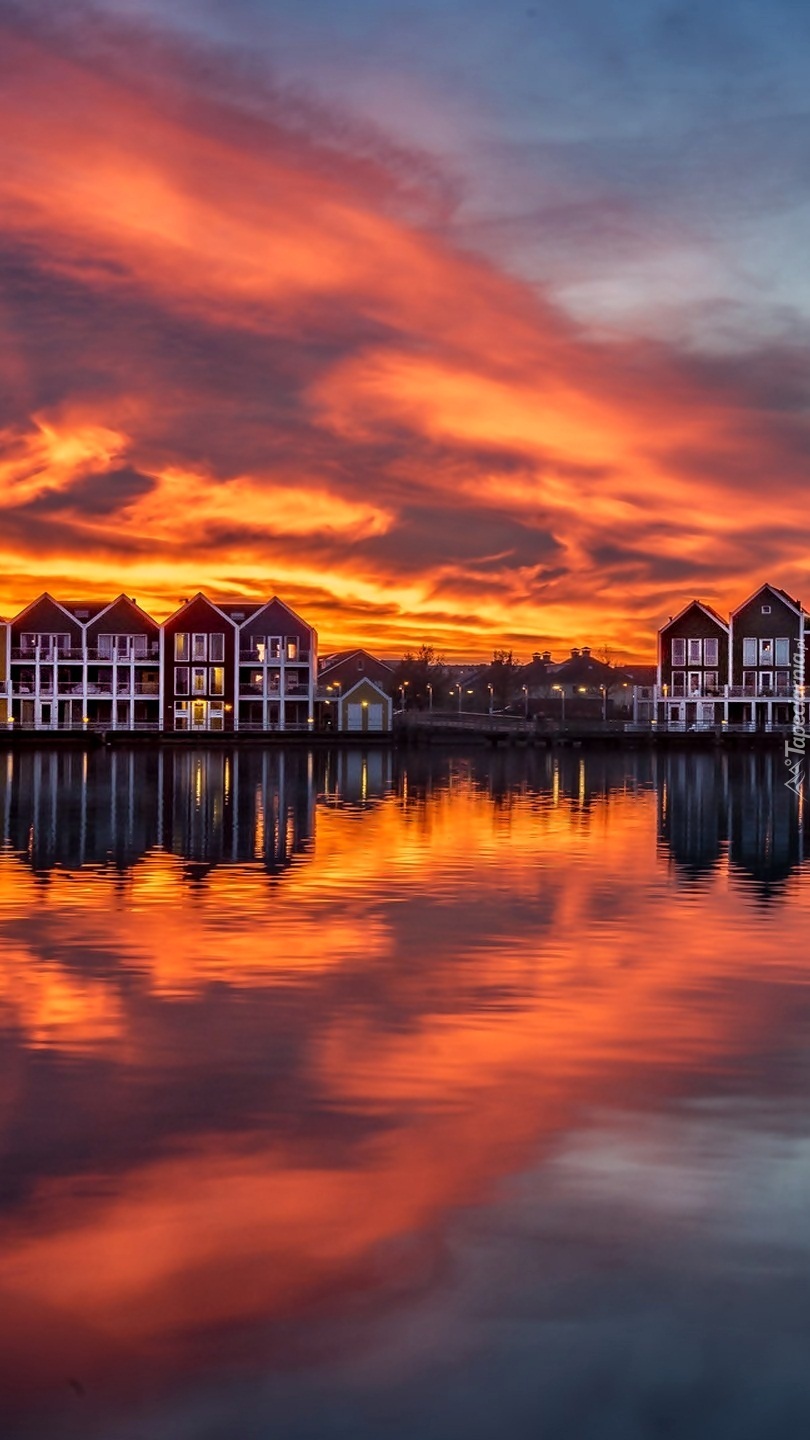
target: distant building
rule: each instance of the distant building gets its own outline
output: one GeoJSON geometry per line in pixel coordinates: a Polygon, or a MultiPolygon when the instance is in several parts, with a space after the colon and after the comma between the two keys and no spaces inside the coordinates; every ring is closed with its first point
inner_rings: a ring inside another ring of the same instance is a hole
{"type": "Polygon", "coordinates": [[[318,691],[322,692],[331,686],[336,692],[339,687],[341,693],[362,678],[370,679],[389,694],[394,695],[394,668],[364,649],[360,649],[346,650],[324,657],[320,665],[318,676],[318,691]]]}
{"type": "Polygon", "coordinates": [[[392,727],[393,702],[391,697],[379,684],[364,676],[347,690],[338,694],[336,699],[326,702],[335,718],[334,728],[341,732],[378,734],[390,732],[392,727]]]}

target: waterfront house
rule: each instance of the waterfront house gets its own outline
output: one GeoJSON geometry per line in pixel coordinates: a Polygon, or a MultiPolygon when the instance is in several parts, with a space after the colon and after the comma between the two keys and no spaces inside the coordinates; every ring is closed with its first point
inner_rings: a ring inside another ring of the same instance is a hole
{"type": "Polygon", "coordinates": [[[75,613],[45,592],[10,621],[9,695],[13,722],[25,728],[48,729],[82,724],[84,713],[84,623],[75,613]]]}
{"type": "Polygon", "coordinates": [[[779,588],[766,583],[740,605],[731,616],[731,657],[729,677],[729,723],[746,723],[758,729],[771,728],[772,724],[787,725],[791,722],[794,686],[793,667],[805,644],[805,617],[801,603],[779,588]]]}
{"type": "Polygon", "coordinates": [[[671,729],[713,726],[723,718],[723,705],[729,668],[729,624],[710,606],[695,598],[659,630],[656,711],[656,720],[671,729]]]}
{"type": "MultiPolygon", "coordinates": [[[[257,730],[305,730],[313,727],[317,678],[317,632],[282,600],[275,596],[268,602],[251,607],[239,622],[238,643],[238,728],[257,730]]],[[[232,616],[235,621],[239,610],[224,605],[232,616]]]]}
{"type": "Polygon", "coordinates": [[[335,693],[344,692],[362,678],[370,679],[390,695],[394,695],[395,685],[394,670],[392,666],[374,656],[364,649],[360,648],[335,653],[323,658],[320,663],[318,678],[318,686],[320,693],[331,688],[335,693]]]}
{"type": "Polygon", "coordinates": [[[198,594],[184,602],[163,625],[162,672],[162,725],[165,730],[210,732],[234,730],[234,720],[236,659],[239,629],[235,620],[202,594],[198,594]]]}
{"type": "Polygon", "coordinates": [[[594,710],[596,701],[602,714],[606,715],[609,701],[612,709],[629,711],[632,703],[632,686],[626,671],[594,657],[589,646],[572,648],[568,659],[553,666],[550,678],[551,701],[558,699],[561,704],[572,702],[566,713],[570,716],[579,712],[587,714],[594,710]]]}
{"type": "Polygon", "coordinates": [[[85,623],[86,673],[84,715],[93,727],[133,729],[145,728],[158,729],[160,720],[160,653],[161,631],[159,624],[138,605],[135,599],[122,594],[94,614],[85,623]]]}
{"type": "Polygon", "coordinates": [[[0,616],[0,725],[6,725],[9,717],[8,700],[9,676],[8,668],[9,654],[9,624],[0,616]]]}

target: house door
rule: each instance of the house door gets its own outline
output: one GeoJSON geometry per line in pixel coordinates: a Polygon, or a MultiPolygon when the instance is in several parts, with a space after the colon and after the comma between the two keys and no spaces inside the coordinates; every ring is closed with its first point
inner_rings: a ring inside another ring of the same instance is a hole
{"type": "Polygon", "coordinates": [[[40,728],[51,728],[52,724],[52,702],[41,702],[40,713],[40,728]]]}
{"type": "Polygon", "coordinates": [[[191,707],[191,728],[195,730],[202,730],[207,729],[207,702],[203,700],[193,700],[191,707]]]}

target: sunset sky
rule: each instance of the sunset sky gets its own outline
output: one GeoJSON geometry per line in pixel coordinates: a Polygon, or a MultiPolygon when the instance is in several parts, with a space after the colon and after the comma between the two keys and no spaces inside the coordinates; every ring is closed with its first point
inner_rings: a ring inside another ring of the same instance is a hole
{"type": "Polygon", "coordinates": [[[451,658],[588,643],[634,659],[650,658],[657,626],[696,594],[724,611],[768,578],[810,603],[807,514],[810,110],[806,96],[810,9],[798,0],[598,0],[186,0],[120,0],[96,6],[0,1],[0,613],[12,614],[45,588],[67,597],[130,593],[161,617],[196,588],[218,596],[279,594],[319,628],[322,650],[359,642],[388,655],[430,640],[451,658]]]}

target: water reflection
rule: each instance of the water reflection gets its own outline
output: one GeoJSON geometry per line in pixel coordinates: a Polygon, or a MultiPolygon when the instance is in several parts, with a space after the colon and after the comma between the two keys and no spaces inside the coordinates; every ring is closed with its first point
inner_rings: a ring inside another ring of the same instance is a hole
{"type": "Polygon", "coordinates": [[[810,1136],[805,1038],[810,1009],[804,969],[809,908],[802,811],[768,757],[511,754],[187,750],[156,752],[19,752],[0,759],[0,1315],[0,1379],[10,1436],[135,1440],[135,1436],[337,1436],[667,1435],[698,1437],[792,1433],[810,1418],[802,1361],[810,1246],[805,1175],[810,1136]]]}

